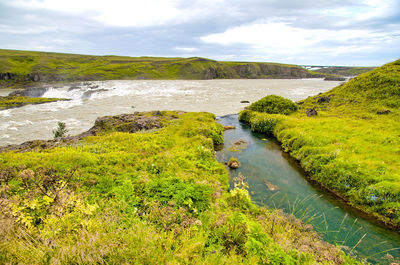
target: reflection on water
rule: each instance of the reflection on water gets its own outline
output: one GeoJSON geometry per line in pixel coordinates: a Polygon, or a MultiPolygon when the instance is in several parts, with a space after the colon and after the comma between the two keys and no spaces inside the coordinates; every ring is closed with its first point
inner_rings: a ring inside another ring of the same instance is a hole
{"type": "Polygon", "coordinates": [[[218,118],[219,122],[225,125],[234,125],[236,130],[228,130],[224,132],[225,145],[223,149],[217,152],[217,159],[221,162],[227,162],[231,156],[237,157],[242,166],[238,169],[230,171],[232,178],[240,172],[245,176],[250,188],[249,189],[253,201],[259,205],[266,205],[273,208],[281,208],[287,213],[292,213],[307,223],[311,223],[318,232],[329,242],[344,246],[345,250],[353,252],[361,258],[367,258],[370,263],[388,264],[388,260],[383,260],[382,257],[389,254],[395,257],[400,257],[400,235],[379,225],[360,212],[356,211],[337,199],[331,196],[317,186],[311,184],[305,179],[305,175],[298,163],[281,150],[280,146],[273,140],[267,139],[263,135],[252,133],[248,126],[238,122],[238,115],[229,115],[218,118]],[[247,148],[239,152],[234,152],[229,147],[239,140],[248,142],[247,148]],[[268,183],[276,186],[277,190],[272,190],[268,183]]]}
{"type": "Polygon", "coordinates": [[[311,95],[326,91],[337,85],[339,82],[317,79],[287,80],[271,80],[195,80],[187,81],[177,80],[173,81],[143,80],[103,81],[86,83],[58,88],[50,88],[42,97],[48,97],[67,98],[72,100],[38,105],[31,105],[16,109],[0,111],[0,146],[8,144],[15,144],[34,139],[52,139],[52,131],[56,126],[58,121],[64,121],[72,135],[88,130],[93,125],[96,118],[100,116],[130,113],[137,111],[164,110],[205,111],[211,112],[217,115],[223,115],[237,113],[247,105],[240,102],[245,100],[252,102],[268,94],[276,94],[295,100],[299,100],[311,95]]]}

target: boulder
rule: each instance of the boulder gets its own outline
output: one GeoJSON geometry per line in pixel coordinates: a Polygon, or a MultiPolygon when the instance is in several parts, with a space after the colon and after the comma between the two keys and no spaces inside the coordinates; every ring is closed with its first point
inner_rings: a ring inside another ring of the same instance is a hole
{"type": "Polygon", "coordinates": [[[330,101],[330,96],[323,96],[318,99],[318,103],[326,103],[324,102],[329,103],[330,101]]]}
{"type": "Polygon", "coordinates": [[[385,109],[387,110],[383,110],[377,111],[378,116],[379,115],[386,115],[390,113],[392,111],[385,109]]]}
{"type": "Polygon", "coordinates": [[[313,109],[307,109],[306,112],[307,116],[310,117],[317,115],[319,113],[314,109],[316,108],[311,108],[313,109]]]}

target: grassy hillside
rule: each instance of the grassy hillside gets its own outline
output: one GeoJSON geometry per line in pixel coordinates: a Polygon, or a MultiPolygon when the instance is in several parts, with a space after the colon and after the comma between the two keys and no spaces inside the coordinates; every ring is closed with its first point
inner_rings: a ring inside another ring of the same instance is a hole
{"type": "Polygon", "coordinates": [[[41,144],[30,150],[24,149],[0,153],[0,209],[0,261],[7,264],[214,264],[314,264],[318,262],[326,264],[357,264],[335,247],[319,240],[312,228],[293,217],[288,218],[279,211],[258,208],[251,202],[243,179],[236,180],[236,188],[228,193],[228,171],[215,159],[213,145],[222,142],[222,126],[216,123],[214,115],[206,113],[155,112],[138,114],[134,117],[122,116],[99,119],[93,130],[97,135],[69,141],[51,142],[54,148],[46,148],[41,144]],[[150,130],[133,133],[122,132],[145,127],[145,119],[156,127],[150,130]],[[133,119],[133,123],[125,122],[128,118],[133,119]]]}
{"type": "Polygon", "coordinates": [[[227,78],[299,78],[325,76],[304,69],[298,66],[272,63],[221,62],[197,57],[189,58],[124,57],[120,56],[96,56],[26,51],[0,50],[0,87],[27,84],[34,84],[38,82],[49,82],[122,79],[204,79],[227,78]]]}
{"type": "Polygon", "coordinates": [[[298,111],[288,116],[282,115],[274,115],[246,110],[241,113],[240,119],[250,123],[253,130],[271,133],[282,143],[283,148],[299,161],[304,169],[310,174],[310,178],[330,189],[353,205],[377,217],[389,225],[400,228],[400,59],[352,79],[346,83],[318,96],[310,97],[300,103],[298,111]],[[306,110],[315,109],[318,114],[310,117],[306,116],[306,110]]]}
{"type": "Polygon", "coordinates": [[[366,72],[374,70],[376,67],[351,67],[337,66],[333,66],[331,67],[326,67],[314,70],[313,71],[315,72],[329,74],[341,76],[357,76],[366,72]]]}

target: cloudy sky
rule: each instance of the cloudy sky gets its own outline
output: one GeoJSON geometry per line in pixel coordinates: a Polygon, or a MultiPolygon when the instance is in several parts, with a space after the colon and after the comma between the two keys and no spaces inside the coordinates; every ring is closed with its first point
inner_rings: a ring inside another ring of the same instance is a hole
{"type": "Polygon", "coordinates": [[[100,55],[154,56],[185,57],[199,56],[218,60],[241,61],[259,61],[319,65],[377,66],[400,58],[400,0],[141,0],[114,0],[110,1],[94,0],[0,0],[0,48],[100,55]]]}

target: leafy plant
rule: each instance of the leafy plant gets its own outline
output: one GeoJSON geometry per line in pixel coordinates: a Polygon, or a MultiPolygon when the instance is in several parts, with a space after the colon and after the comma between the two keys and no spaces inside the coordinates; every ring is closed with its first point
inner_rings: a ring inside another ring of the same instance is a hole
{"type": "Polygon", "coordinates": [[[66,128],[66,124],[64,122],[58,121],[57,129],[53,130],[54,139],[57,139],[65,137],[68,132],[68,130],[66,128]]]}

